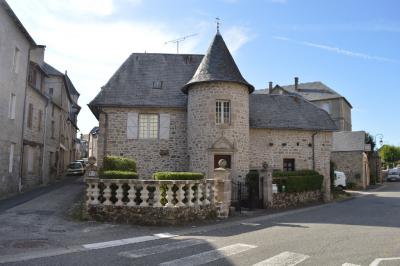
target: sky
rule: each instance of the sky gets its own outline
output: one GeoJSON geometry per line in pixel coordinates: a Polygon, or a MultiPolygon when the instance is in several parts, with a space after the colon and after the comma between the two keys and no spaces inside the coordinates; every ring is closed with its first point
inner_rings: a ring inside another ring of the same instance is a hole
{"type": "Polygon", "coordinates": [[[98,122],[87,106],[126,58],[134,52],[176,53],[176,46],[168,41],[194,34],[180,44],[180,53],[205,53],[216,31],[215,17],[220,17],[220,30],[243,76],[258,89],[266,88],[269,81],[283,86],[294,83],[293,77],[298,76],[301,82],[321,81],[345,97],[353,105],[352,118],[353,130],[365,130],[373,135],[382,134],[384,144],[400,145],[400,123],[398,117],[400,106],[400,1],[394,0],[215,0],[104,0],[6,0],[37,43],[46,45],[45,61],[61,71],[68,70],[68,74],[80,94],[79,103],[82,109],[78,117],[79,133],[88,133],[98,122]]]}

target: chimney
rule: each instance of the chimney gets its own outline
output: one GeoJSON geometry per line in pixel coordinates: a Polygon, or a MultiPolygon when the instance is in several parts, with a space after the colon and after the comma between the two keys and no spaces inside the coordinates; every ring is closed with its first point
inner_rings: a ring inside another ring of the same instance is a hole
{"type": "Polygon", "coordinates": [[[271,80],[269,83],[269,90],[271,91],[273,88],[273,83],[271,80]]]}
{"type": "Polygon", "coordinates": [[[298,91],[299,78],[297,77],[294,78],[295,84],[294,82],[295,90],[296,91],[298,91]]]}

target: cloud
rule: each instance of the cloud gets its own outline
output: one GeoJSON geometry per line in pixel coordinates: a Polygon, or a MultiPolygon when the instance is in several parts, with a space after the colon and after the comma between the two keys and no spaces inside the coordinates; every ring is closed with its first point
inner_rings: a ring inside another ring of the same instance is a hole
{"type": "Polygon", "coordinates": [[[223,35],[229,49],[233,54],[238,50],[245,44],[251,40],[254,36],[255,35],[251,34],[249,29],[245,27],[237,26],[233,26],[224,31],[223,35]]]}
{"type": "Polygon", "coordinates": [[[278,36],[274,36],[273,39],[283,41],[294,43],[300,45],[311,47],[331,52],[347,56],[377,61],[395,63],[400,63],[400,61],[393,59],[384,57],[376,56],[358,52],[347,50],[340,48],[337,47],[320,44],[310,42],[306,41],[299,41],[291,39],[286,37],[278,36]]]}

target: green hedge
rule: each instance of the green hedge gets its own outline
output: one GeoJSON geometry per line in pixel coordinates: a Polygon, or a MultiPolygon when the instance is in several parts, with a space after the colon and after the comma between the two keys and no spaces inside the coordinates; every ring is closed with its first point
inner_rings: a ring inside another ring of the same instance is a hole
{"type": "Polygon", "coordinates": [[[153,174],[153,179],[156,180],[199,180],[204,178],[204,174],[203,173],[189,172],[157,172],[153,174]]]}
{"type": "Polygon", "coordinates": [[[101,171],[100,174],[100,178],[107,179],[137,179],[138,177],[137,173],[133,171],[127,171],[111,170],[107,170],[105,171],[101,171]]]}
{"type": "Polygon", "coordinates": [[[278,170],[273,172],[273,177],[282,177],[299,176],[313,176],[318,175],[320,174],[316,171],[312,170],[306,170],[288,171],[282,171],[278,170]]]}
{"type": "Polygon", "coordinates": [[[310,176],[293,176],[289,177],[286,181],[286,192],[301,192],[308,191],[321,190],[323,181],[323,176],[321,175],[312,175],[310,176]]]}
{"type": "Polygon", "coordinates": [[[125,171],[136,172],[136,163],[134,160],[123,157],[113,156],[105,156],[103,160],[103,166],[102,170],[106,171],[109,170],[114,170],[125,171]]]}

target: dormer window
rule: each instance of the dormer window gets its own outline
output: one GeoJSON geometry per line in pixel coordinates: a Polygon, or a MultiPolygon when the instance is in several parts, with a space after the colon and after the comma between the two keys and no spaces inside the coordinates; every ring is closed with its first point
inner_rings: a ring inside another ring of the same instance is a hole
{"type": "Polygon", "coordinates": [[[217,100],[216,103],[216,124],[229,124],[230,122],[230,101],[228,100],[217,100]]]}
{"type": "Polygon", "coordinates": [[[153,87],[151,88],[156,89],[162,89],[163,83],[163,81],[153,81],[153,87]]]}

